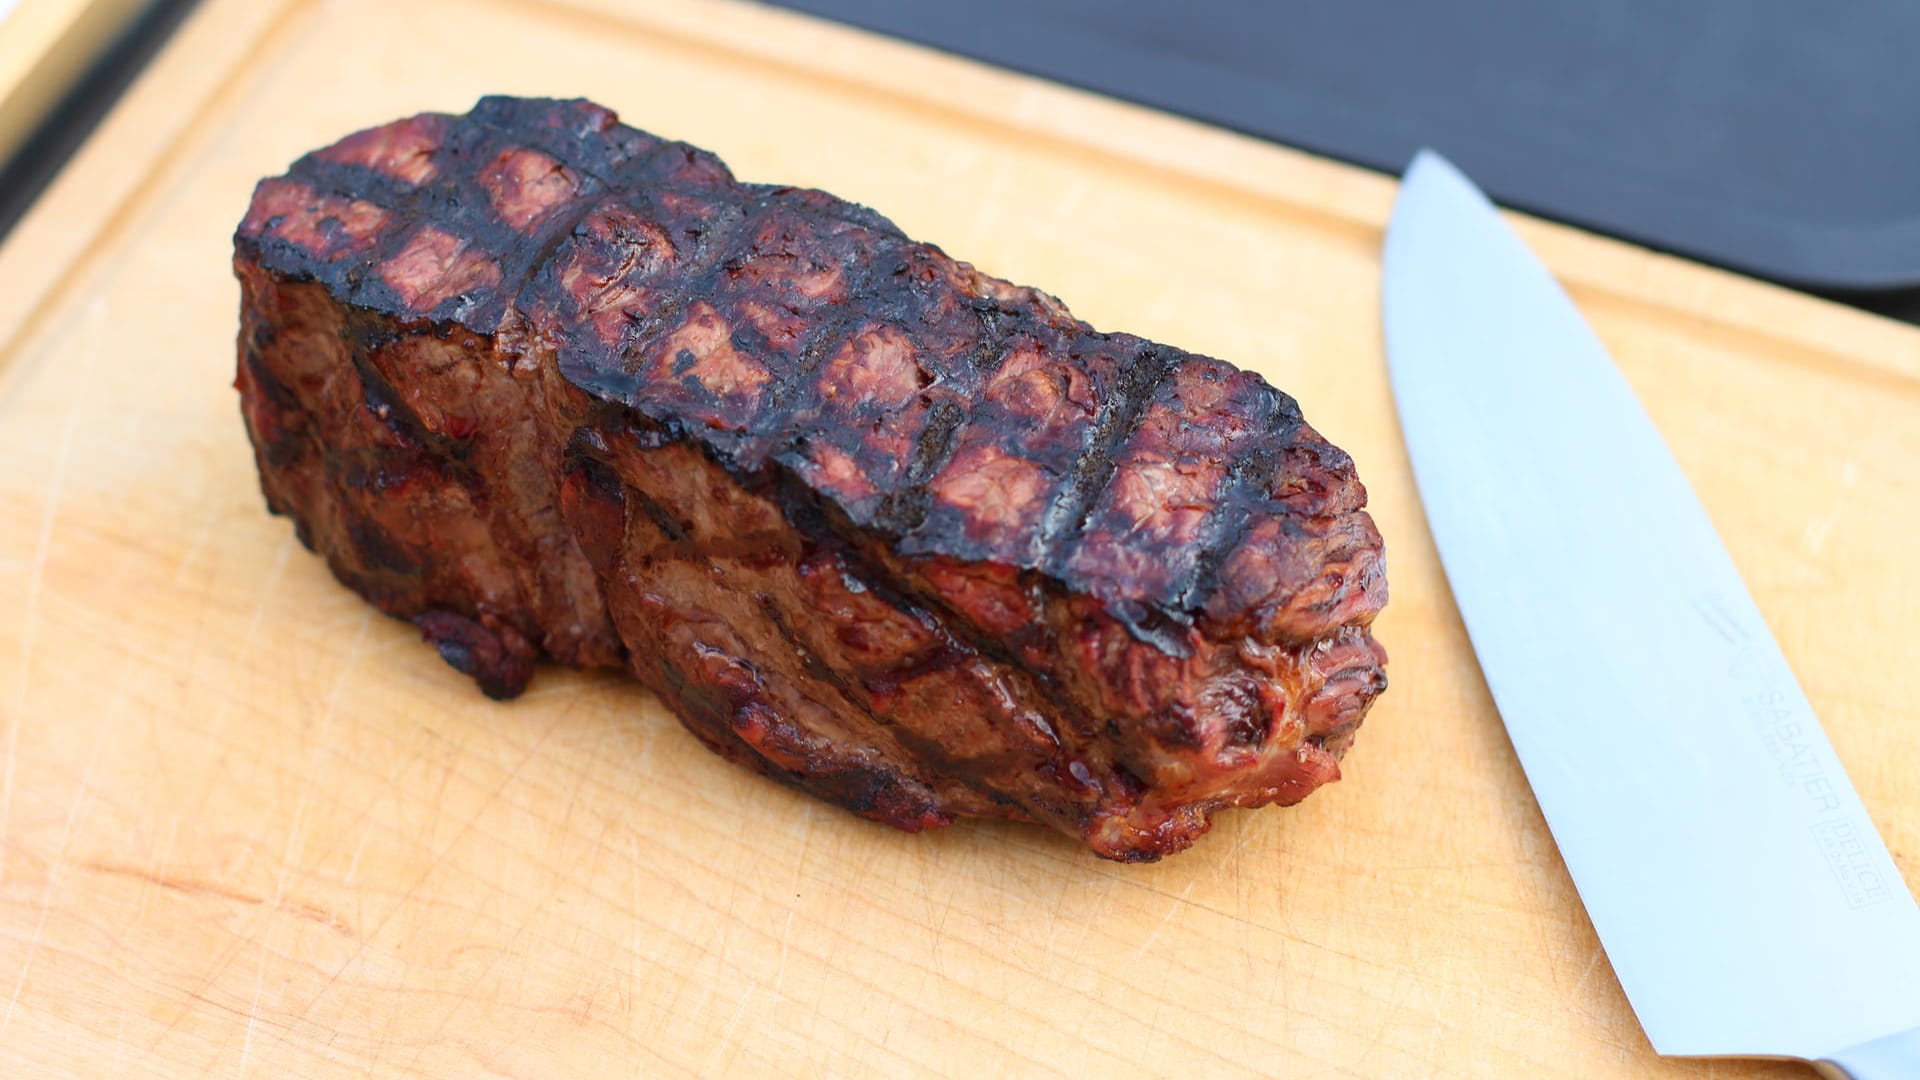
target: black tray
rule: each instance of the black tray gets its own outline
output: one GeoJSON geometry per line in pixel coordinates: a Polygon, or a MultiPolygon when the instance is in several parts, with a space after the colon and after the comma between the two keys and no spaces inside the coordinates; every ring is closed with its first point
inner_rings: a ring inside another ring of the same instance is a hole
{"type": "Polygon", "coordinates": [[[1885,290],[1920,286],[1920,0],[1852,0],[1842,5],[1793,0],[1321,0],[1293,3],[1234,0],[771,0],[781,4],[1396,173],[1423,144],[1441,150],[1505,204],[1754,274],[1817,290],[1885,290]]]}

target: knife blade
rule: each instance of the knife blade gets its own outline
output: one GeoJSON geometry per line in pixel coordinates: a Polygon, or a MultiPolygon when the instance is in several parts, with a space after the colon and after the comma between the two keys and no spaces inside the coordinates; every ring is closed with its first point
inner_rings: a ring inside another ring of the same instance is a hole
{"type": "Polygon", "coordinates": [[[1437,154],[1422,150],[1405,175],[1384,245],[1383,318],[1393,391],[1420,494],[1451,590],[1515,751],[1617,976],[1656,1051],[1667,1055],[1788,1057],[1820,1062],[1830,1076],[1920,1078],[1920,912],[1713,526],[1652,421],[1570,298],[1471,182],[1437,154]]]}

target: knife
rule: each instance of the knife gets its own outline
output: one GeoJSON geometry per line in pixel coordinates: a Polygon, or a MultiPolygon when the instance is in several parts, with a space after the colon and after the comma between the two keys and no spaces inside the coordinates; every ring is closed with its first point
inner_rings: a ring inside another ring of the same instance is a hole
{"type": "Polygon", "coordinates": [[[1663,1055],[1801,1058],[1841,1080],[1911,1080],[1920,1076],[1920,912],[1718,536],[1656,428],[1570,299],[1472,182],[1437,154],[1422,150],[1405,175],[1384,245],[1383,318],[1392,385],[1419,491],[1458,608],[1515,750],[1612,966],[1654,1048],[1663,1055]]]}

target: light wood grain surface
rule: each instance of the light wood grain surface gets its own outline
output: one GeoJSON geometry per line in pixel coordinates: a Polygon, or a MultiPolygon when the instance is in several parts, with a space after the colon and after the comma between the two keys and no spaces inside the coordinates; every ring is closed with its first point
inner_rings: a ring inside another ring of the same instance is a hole
{"type": "Polygon", "coordinates": [[[16,5],[0,5],[0,164],[4,164],[22,141],[149,2],[145,0],[20,0],[16,5]]]}
{"type": "MultiPolygon", "coordinates": [[[[1242,138],[786,14],[723,2],[209,0],[0,255],[0,1075],[791,1075],[1288,1075],[1578,1078],[1811,1076],[1798,1065],[1661,1061],[1649,1051],[1584,917],[1490,706],[1426,534],[1388,394],[1377,319],[1378,252],[1392,181],[1242,138]],[[402,625],[375,615],[263,512],[231,387],[236,303],[228,239],[255,179],[349,130],[421,109],[461,110],[489,91],[594,96],[637,125],[715,149],[745,178],[818,185],[869,204],[988,271],[1051,289],[1089,320],[1235,360],[1295,394],[1317,426],[1356,457],[1389,547],[1393,600],[1379,624],[1393,678],[1335,784],[1294,810],[1228,814],[1195,850],[1152,867],[1112,866],[1035,827],[970,823],[916,838],[871,825],[745,774],[701,750],[647,694],[619,678],[544,671],[521,702],[489,704],[402,625]]],[[[1920,881],[1920,672],[1910,615],[1920,604],[1920,331],[1550,225],[1521,227],[1569,285],[1660,424],[1730,546],[1910,883],[1920,881]]]]}

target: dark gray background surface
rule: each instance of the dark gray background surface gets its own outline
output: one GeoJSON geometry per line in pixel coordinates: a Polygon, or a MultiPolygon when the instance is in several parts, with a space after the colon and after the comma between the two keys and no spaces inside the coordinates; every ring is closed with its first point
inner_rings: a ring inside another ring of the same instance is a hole
{"type": "MultiPolygon", "coordinates": [[[[767,0],[1395,173],[1422,144],[1440,148],[1506,204],[1780,282],[1920,323],[1920,0],[1385,0],[767,0]]],[[[1,236],[195,2],[152,0],[146,13],[0,175],[1,236]]]]}
{"type": "Polygon", "coordinates": [[[1473,0],[1051,0],[769,0],[776,3],[1157,107],[1382,170],[1398,172],[1422,144],[1439,148],[1503,203],[1691,257],[1880,308],[1902,310],[1920,285],[1920,3],[1915,0],[1473,0]]]}

